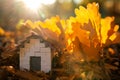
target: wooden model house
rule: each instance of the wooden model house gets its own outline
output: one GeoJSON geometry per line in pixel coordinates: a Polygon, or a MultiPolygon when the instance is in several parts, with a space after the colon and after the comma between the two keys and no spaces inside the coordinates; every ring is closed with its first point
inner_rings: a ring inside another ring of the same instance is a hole
{"type": "Polygon", "coordinates": [[[20,63],[20,68],[21,70],[28,69],[26,70],[40,71],[49,72],[51,69],[51,48],[48,46],[47,45],[40,37],[33,35],[32,36],[26,39],[27,40],[22,43],[23,47],[20,47],[20,61],[19,59],[20,63]]]}

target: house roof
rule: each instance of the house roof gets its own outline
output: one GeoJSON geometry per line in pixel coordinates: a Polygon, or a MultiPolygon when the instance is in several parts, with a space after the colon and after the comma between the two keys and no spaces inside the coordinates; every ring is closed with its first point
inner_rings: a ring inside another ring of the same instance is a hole
{"type": "Polygon", "coordinates": [[[46,47],[50,46],[50,43],[42,38],[41,36],[34,34],[32,34],[28,36],[24,39],[18,42],[18,49],[19,51],[22,46],[23,48],[25,43],[29,43],[30,41],[30,39],[40,39],[40,42],[43,43],[44,42],[46,47]]]}

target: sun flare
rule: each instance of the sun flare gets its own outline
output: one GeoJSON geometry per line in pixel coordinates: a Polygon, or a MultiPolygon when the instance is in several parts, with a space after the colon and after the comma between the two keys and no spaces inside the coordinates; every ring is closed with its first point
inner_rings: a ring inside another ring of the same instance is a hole
{"type": "Polygon", "coordinates": [[[41,3],[42,2],[37,2],[36,0],[36,2],[33,0],[24,0],[25,5],[29,8],[34,10],[35,9],[39,8],[39,7],[41,3]]]}
{"type": "Polygon", "coordinates": [[[27,7],[33,10],[35,10],[41,7],[42,4],[46,5],[51,4],[52,4],[57,0],[22,0],[27,7]]]}

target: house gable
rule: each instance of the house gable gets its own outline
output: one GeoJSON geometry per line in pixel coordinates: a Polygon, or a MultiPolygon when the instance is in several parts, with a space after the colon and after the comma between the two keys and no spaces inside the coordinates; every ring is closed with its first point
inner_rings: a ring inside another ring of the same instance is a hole
{"type": "Polygon", "coordinates": [[[40,64],[40,68],[41,71],[48,72],[51,70],[51,51],[50,47],[46,47],[44,42],[43,42],[39,39],[35,38],[37,39],[31,38],[30,37],[29,43],[27,42],[24,43],[24,47],[22,48],[20,48],[20,69],[23,69],[21,70],[25,69],[29,70],[32,69],[30,65],[33,64],[33,61],[36,60],[34,61],[41,60],[39,61],[35,64],[32,66],[36,67],[34,66],[39,66],[38,64],[40,64]],[[33,58],[31,58],[32,56],[33,58]],[[30,59],[34,59],[32,60],[30,59]]]}

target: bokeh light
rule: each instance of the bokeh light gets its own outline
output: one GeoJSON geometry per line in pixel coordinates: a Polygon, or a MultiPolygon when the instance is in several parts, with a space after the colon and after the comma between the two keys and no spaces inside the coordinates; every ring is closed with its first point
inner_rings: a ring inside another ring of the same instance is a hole
{"type": "Polygon", "coordinates": [[[29,8],[33,10],[37,10],[40,6],[41,7],[42,4],[47,5],[53,4],[56,0],[20,0],[23,1],[25,5],[29,8]]]}
{"type": "Polygon", "coordinates": [[[75,4],[78,4],[82,2],[84,0],[73,0],[75,4]]]}

